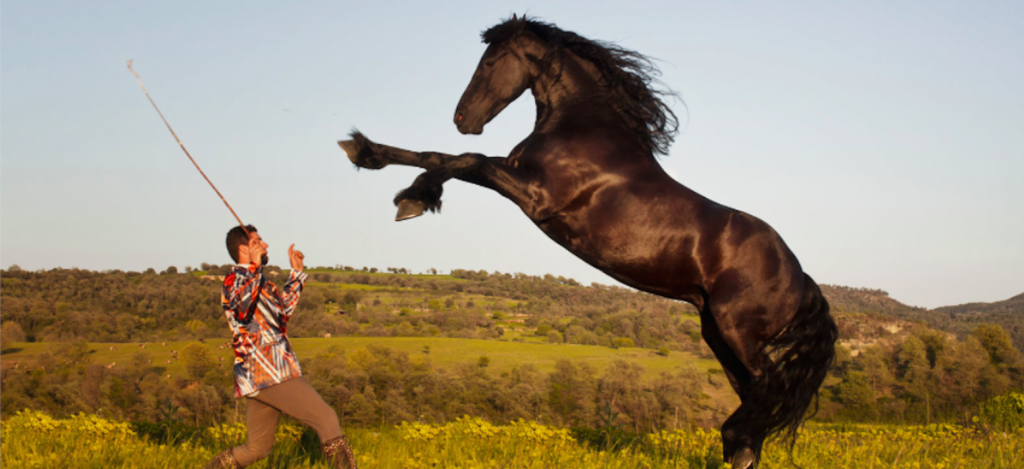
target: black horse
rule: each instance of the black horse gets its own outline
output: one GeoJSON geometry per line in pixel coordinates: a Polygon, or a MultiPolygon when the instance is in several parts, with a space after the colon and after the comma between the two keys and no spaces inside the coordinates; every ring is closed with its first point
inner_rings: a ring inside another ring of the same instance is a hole
{"type": "Polygon", "coordinates": [[[454,178],[492,189],[513,201],[549,237],[580,258],[626,285],[651,293],[692,303],[701,311],[702,335],[724,368],[742,404],[722,425],[724,458],[738,468],[756,466],[766,437],[780,433],[791,444],[833,361],[837,329],[817,284],[802,271],[800,264],[778,234],[763,221],[705,198],[667,176],[655,157],[666,152],[677,131],[678,122],[652,83],[657,70],[645,56],[610,44],[589,40],[548,23],[514,17],[483,32],[482,39],[488,46],[455,111],[454,122],[461,133],[481,134],[485,125],[528,88],[536,100],[537,116],[534,131],[505,157],[409,151],[374,143],[358,132],[339,144],[358,168],[380,169],[391,163],[426,168],[410,187],[395,196],[399,221],[440,209],[443,183],[454,178]]]}

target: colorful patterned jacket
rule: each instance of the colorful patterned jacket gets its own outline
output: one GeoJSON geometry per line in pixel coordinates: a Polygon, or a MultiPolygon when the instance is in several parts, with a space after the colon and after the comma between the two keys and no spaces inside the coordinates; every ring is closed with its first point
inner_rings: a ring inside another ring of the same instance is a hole
{"type": "Polygon", "coordinates": [[[253,264],[247,266],[236,266],[225,278],[222,293],[222,303],[229,326],[233,334],[232,344],[234,352],[235,397],[242,397],[301,375],[301,369],[286,334],[286,325],[297,305],[307,274],[292,270],[281,294],[275,284],[265,278],[261,269],[253,264]]]}

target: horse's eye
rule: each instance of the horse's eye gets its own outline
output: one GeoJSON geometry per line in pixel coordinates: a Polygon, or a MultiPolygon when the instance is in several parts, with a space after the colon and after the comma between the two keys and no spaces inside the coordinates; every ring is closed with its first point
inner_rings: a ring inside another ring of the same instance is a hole
{"type": "Polygon", "coordinates": [[[490,60],[485,62],[485,66],[490,67],[494,67],[492,66],[496,63],[495,62],[494,60],[490,60]]]}

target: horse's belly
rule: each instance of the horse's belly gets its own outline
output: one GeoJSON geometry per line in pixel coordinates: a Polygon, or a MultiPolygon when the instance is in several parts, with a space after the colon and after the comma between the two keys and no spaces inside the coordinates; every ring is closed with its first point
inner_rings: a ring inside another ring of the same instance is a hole
{"type": "Polygon", "coordinates": [[[699,304],[701,300],[701,271],[691,254],[693,239],[676,233],[670,236],[660,235],[638,227],[620,223],[607,227],[575,226],[570,222],[556,217],[537,224],[541,230],[553,240],[584,261],[626,285],[655,294],[699,304]]]}

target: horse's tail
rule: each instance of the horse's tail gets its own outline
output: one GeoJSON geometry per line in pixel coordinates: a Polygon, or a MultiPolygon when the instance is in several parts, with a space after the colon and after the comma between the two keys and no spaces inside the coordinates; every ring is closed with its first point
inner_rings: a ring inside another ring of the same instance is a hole
{"type": "Polygon", "coordinates": [[[817,284],[805,273],[805,285],[801,304],[790,324],[767,341],[765,350],[770,359],[761,376],[753,382],[754,388],[750,395],[759,401],[753,408],[750,422],[764,429],[768,435],[777,434],[792,447],[795,443],[798,429],[806,418],[814,415],[806,412],[813,402],[817,411],[817,396],[819,389],[835,359],[835,342],[838,336],[838,329],[829,312],[829,305],[817,284]]]}

